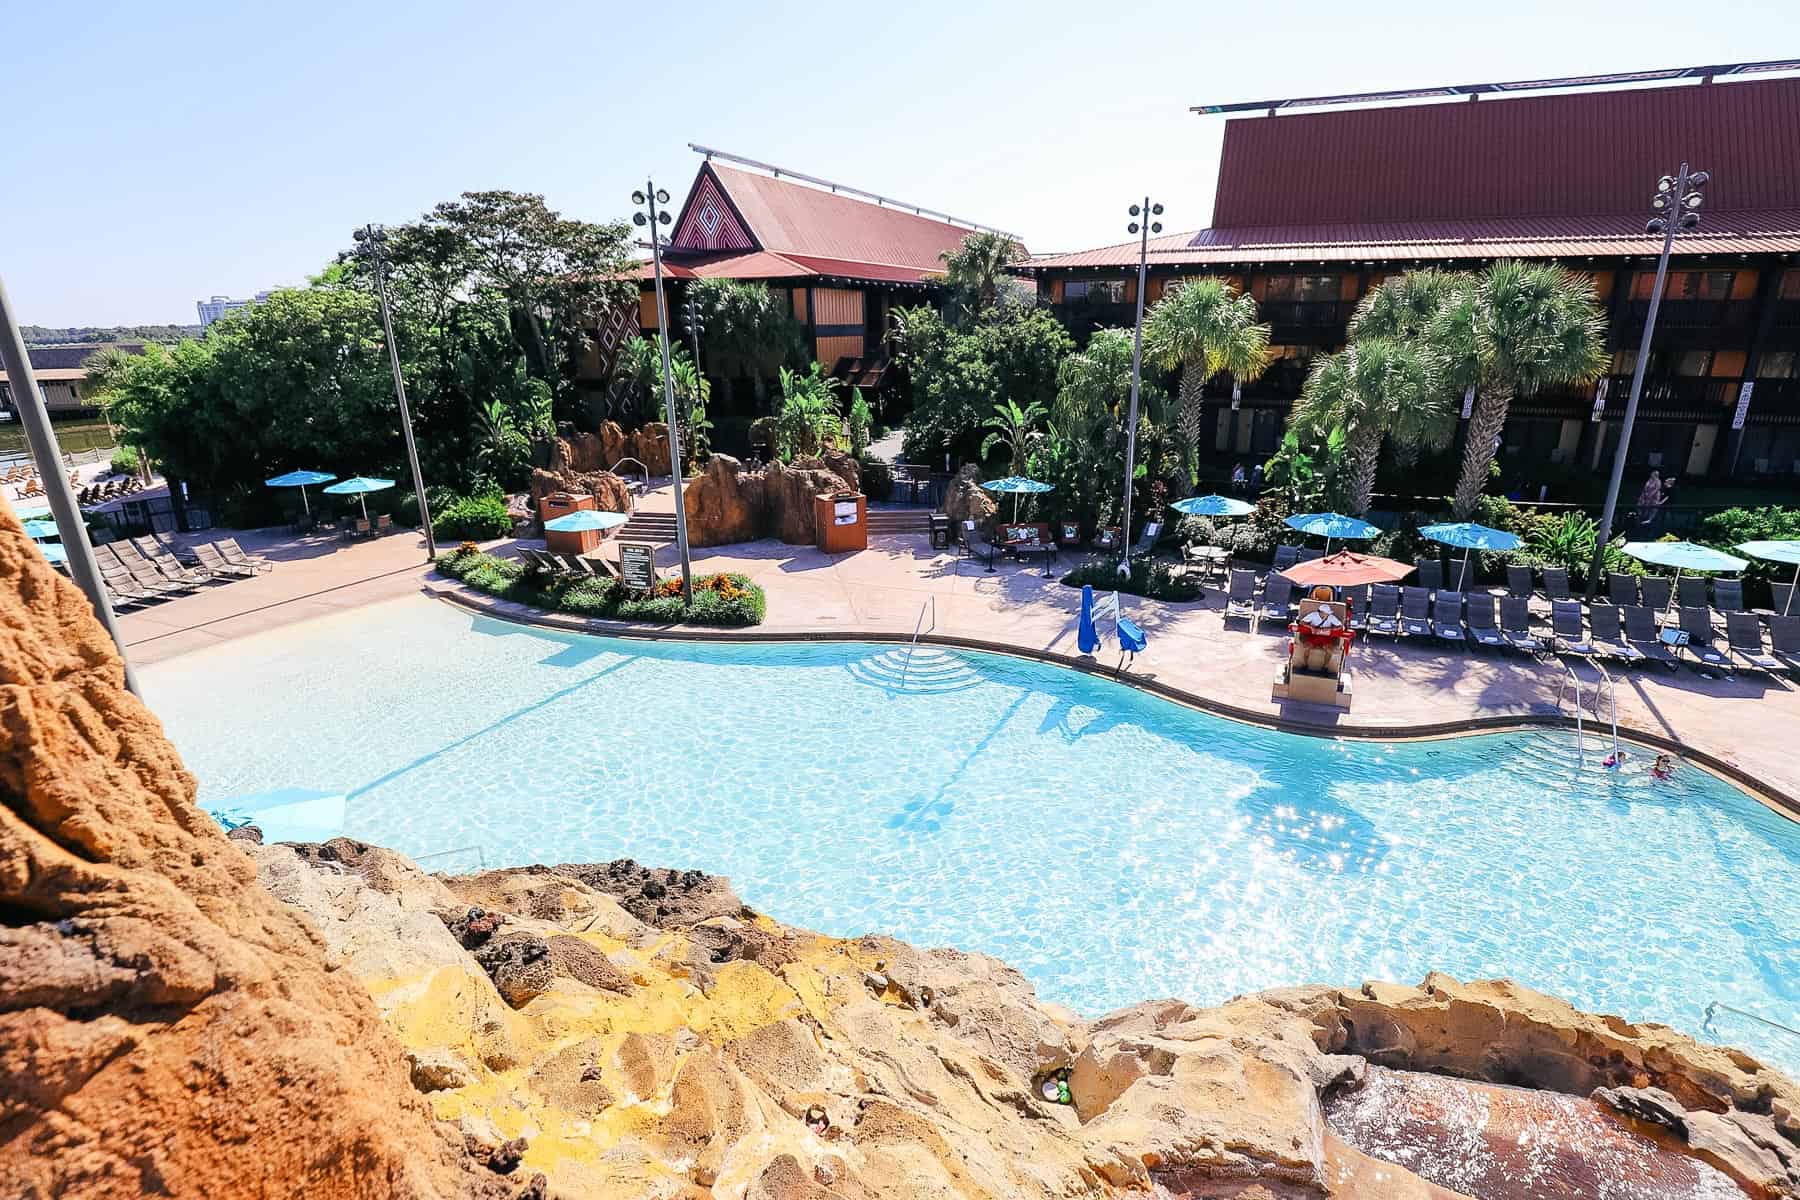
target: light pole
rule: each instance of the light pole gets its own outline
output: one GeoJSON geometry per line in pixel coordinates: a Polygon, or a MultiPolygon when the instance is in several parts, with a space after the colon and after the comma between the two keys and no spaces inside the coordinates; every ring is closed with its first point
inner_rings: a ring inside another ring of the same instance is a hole
{"type": "Polygon", "coordinates": [[[1161,233],[1162,224],[1152,219],[1162,214],[1163,206],[1146,197],[1141,205],[1130,205],[1129,214],[1133,218],[1127,231],[1140,235],[1140,251],[1138,267],[1131,385],[1129,406],[1123,504],[1123,520],[1121,528],[1122,556],[1118,571],[1120,578],[1129,578],[1131,545],[1131,502],[1135,471],[1135,445],[1137,433],[1141,376],[1143,324],[1147,267],[1147,238],[1151,232],[1161,233]]]}
{"type": "Polygon", "coordinates": [[[669,203],[669,193],[656,189],[651,179],[643,191],[633,191],[632,201],[645,209],[633,214],[634,225],[648,226],[653,254],[655,290],[665,406],[670,450],[673,492],[681,567],[684,604],[692,603],[692,574],[690,548],[683,495],[680,429],[673,386],[668,325],[670,315],[666,306],[660,247],[662,238],[660,226],[667,226],[671,219],[666,209],[657,207],[669,203]]]}
{"type": "MultiPolygon", "coordinates": [[[[96,616],[113,641],[122,664],[127,688],[135,694],[140,694],[123,639],[116,624],[108,594],[98,568],[85,524],[64,471],[56,439],[18,324],[4,285],[0,282],[0,365],[4,366],[15,408],[24,429],[68,561],[71,577],[87,597],[96,616]]],[[[180,497],[171,493],[171,503],[180,504],[180,497]]]]}
{"type": "Polygon", "coordinates": [[[420,465],[392,320],[385,278],[386,269],[385,258],[387,235],[384,228],[371,224],[354,232],[353,236],[364,254],[374,265],[385,338],[388,350],[406,450],[409,460],[417,503],[429,558],[435,560],[436,550],[431,518],[420,465]]]}
{"type": "Polygon", "coordinates": [[[1633,378],[1610,475],[1592,561],[1588,571],[1587,598],[1591,601],[1598,589],[1607,545],[1611,538],[1621,484],[1662,298],[1674,236],[1678,231],[1695,229],[1700,223],[1699,209],[1704,205],[1702,189],[1710,179],[1706,171],[1690,172],[1689,165],[1683,161],[1676,176],[1662,176],[1650,204],[1654,214],[1646,224],[1646,233],[1663,233],[1663,242],[1658,261],[1646,322],[1633,370],[1633,378]]]}

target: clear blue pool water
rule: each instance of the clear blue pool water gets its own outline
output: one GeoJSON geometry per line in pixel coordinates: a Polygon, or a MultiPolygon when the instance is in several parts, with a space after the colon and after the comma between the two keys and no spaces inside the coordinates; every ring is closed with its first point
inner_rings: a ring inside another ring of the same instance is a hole
{"type": "MultiPolygon", "coordinates": [[[[1208,1003],[1269,986],[1382,978],[1415,983],[1433,967],[1464,977],[1507,975],[1594,1009],[1702,1033],[1702,1010],[1716,1000],[1800,1027],[1800,828],[1696,767],[1652,783],[1643,752],[1623,775],[1576,769],[1571,735],[1532,732],[1391,745],[1284,735],[1197,713],[1100,678],[1004,657],[921,648],[900,692],[902,648],[862,644],[732,647],[559,636],[476,617],[422,598],[408,598],[226,644],[144,669],[145,689],[211,804],[251,804],[273,792],[340,797],[346,833],[417,855],[479,845],[488,865],[632,858],[728,874],[749,903],[787,921],[844,936],[877,929],[917,943],[987,950],[1025,971],[1046,998],[1088,1014],[1166,994],[1208,1003]]],[[[1715,1033],[1792,1068],[1800,1066],[1800,1039],[1727,1015],[1715,1033]]],[[[465,853],[430,865],[472,870],[465,853]]]]}

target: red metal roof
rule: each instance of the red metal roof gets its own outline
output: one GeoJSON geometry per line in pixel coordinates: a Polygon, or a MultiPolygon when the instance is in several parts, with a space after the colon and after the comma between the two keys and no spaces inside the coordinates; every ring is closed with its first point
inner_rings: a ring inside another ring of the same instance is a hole
{"type": "Polygon", "coordinates": [[[1233,119],[1227,122],[1213,216],[1214,224],[1225,227],[1644,212],[1658,177],[1675,169],[1683,158],[1711,173],[1709,211],[1800,208],[1800,77],[1763,80],[1233,119]]]}
{"type": "MultiPolygon", "coordinates": [[[[1645,234],[1641,214],[1603,216],[1327,224],[1215,228],[1152,239],[1148,259],[1152,266],[1321,262],[1520,258],[1566,258],[1656,255],[1662,238],[1645,234]]],[[[1800,206],[1784,209],[1754,212],[1707,212],[1698,231],[1677,236],[1676,254],[1800,253],[1800,206]]],[[[1069,254],[1040,256],[1027,261],[1025,269],[1135,267],[1139,243],[1133,241],[1069,254]]]]}

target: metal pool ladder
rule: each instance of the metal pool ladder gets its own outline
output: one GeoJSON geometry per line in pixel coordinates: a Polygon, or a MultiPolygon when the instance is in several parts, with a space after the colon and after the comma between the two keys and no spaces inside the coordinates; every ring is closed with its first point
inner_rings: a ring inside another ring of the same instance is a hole
{"type": "Polygon", "coordinates": [[[906,684],[913,652],[923,629],[926,612],[928,607],[932,617],[931,628],[935,629],[935,595],[933,594],[922,604],[908,648],[904,662],[900,690],[904,691],[906,684]]]}
{"type": "MultiPolygon", "coordinates": [[[[1593,663],[1605,684],[1611,725],[1611,749],[1615,754],[1618,749],[1618,739],[1616,683],[1611,675],[1598,660],[1594,658],[1593,663]]],[[[1600,720],[1600,685],[1596,684],[1593,692],[1596,721],[1600,720]]]]}
{"type": "Polygon", "coordinates": [[[1714,1000],[1704,1009],[1703,1026],[1711,1033],[1713,1020],[1716,1013],[1722,1011],[1754,1021],[1796,1037],[1800,1037],[1800,1030],[1745,1010],[1714,1000]]]}
{"type": "Polygon", "coordinates": [[[1583,711],[1581,695],[1581,681],[1570,665],[1565,661],[1560,664],[1564,667],[1564,678],[1560,683],[1556,703],[1560,713],[1564,697],[1572,686],[1575,698],[1575,716],[1577,727],[1578,767],[1585,767],[1585,743],[1583,731],[1583,711]]]}

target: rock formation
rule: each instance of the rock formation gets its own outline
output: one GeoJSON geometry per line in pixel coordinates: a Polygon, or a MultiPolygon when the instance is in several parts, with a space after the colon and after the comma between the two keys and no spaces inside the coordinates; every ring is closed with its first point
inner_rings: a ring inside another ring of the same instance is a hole
{"type": "Polygon", "coordinates": [[[817,536],[813,502],[817,495],[856,489],[861,474],[853,457],[833,451],[823,458],[801,458],[788,465],[776,460],[760,470],[751,470],[730,456],[714,455],[702,473],[685,485],[684,496],[692,545],[713,546],[773,537],[791,544],[814,544],[817,536]]]}
{"type": "Polygon", "coordinates": [[[599,455],[596,464],[597,468],[610,470],[629,458],[642,462],[652,476],[667,476],[671,471],[667,426],[660,422],[650,422],[628,433],[616,422],[608,420],[602,423],[598,436],[599,455]]]}
{"type": "Polygon", "coordinates": [[[607,471],[596,471],[581,473],[566,469],[558,471],[536,467],[531,473],[530,490],[533,512],[537,517],[534,527],[541,537],[542,500],[545,496],[560,492],[594,496],[597,508],[603,511],[632,512],[632,499],[624,479],[607,471]]]}
{"type": "Polygon", "coordinates": [[[974,519],[981,533],[992,534],[999,507],[994,497],[979,487],[980,477],[977,466],[970,464],[964,466],[950,485],[946,496],[945,511],[953,526],[959,529],[965,520],[974,519]]]}
{"type": "Polygon", "coordinates": [[[525,1181],[483,1169],[412,1088],[404,1055],[357,977],[331,965],[308,921],[258,887],[250,859],[193,803],[194,784],[151,714],[124,687],[120,662],[81,593],[44,563],[9,512],[0,512],[0,913],[0,1195],[44,1200],[126,1196],[346,1198],[512,1196],[525,1181]]]}

